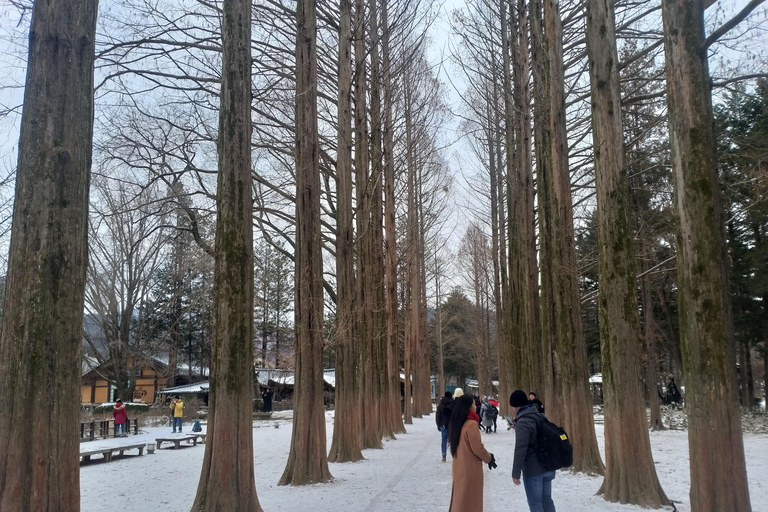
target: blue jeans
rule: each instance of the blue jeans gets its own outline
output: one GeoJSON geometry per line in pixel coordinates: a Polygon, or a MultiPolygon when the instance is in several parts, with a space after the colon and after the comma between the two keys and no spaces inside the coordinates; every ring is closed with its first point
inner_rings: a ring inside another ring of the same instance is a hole
{"type": "Polygon", "coordinates": [[[178,427],[178,431],[181,432],[182,430],[182,417],[173,417],[173,422],[172,424],[173,432],[176,432],[177,425],[178,427]]]}
{"type": "Polygon", "coordinates": [[[542,474],[534,476],[527,476],[523,475],[523,482],[530,511],[533,512],[556,512],[555,506],[551,496],[551,483],[555,476],[555,471],[549,471],[542,474]]]}
{"type": "Polygon", "coordinates": [[[445,427],[441,427],[441,443],[442,457],[446,457],[447,453],[448,433],[448,429],[445,427]]]}
{"type": "Polygon", "coordinates": [[[118,436],[122,428],[122,434],[125,434],[125,423],[121,423],[119,424],[115,424],[115,435],[118,436]]]}

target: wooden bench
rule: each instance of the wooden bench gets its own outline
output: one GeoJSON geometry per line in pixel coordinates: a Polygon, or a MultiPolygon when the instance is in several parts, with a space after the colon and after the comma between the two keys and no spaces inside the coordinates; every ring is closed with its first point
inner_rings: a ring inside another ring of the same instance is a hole
{"type": "Polygon", "coordinates": [[[174,449],[178,449],[181,445],[181,441],[187,441],[187,443],[195,446],[200,438],[200,442],[204,444],[206,435],[205,433],[193,433],[191,434],[187,434],[180,437],[160,438],[156,438],[157,449],[159,450],[163,442],[169,442],[174,443],[174,449]]]}
{"type": "Polygon", "coordinates": [[[80,451],[80,462],[90,461],[90,456],[100,454],[103,456],[105,462],[112,462],[113,452],[119,452],[119,456],[123,456],[126,450],[138,449],[139,453],[138,454],[140,457],[143,453],[146,443],[138,443],[134,444],[126,444],[117,446],[97,448],[89,450],[80,451]]]}

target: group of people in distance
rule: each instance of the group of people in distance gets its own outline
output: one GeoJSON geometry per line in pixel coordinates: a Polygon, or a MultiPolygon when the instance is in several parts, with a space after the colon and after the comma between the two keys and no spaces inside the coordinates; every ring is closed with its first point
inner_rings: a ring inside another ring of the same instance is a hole
{"type": "MultiPolygon", "coordinates": [[[[115,437],[127,437],[125,425],[127,421],[127,413],[126,408],[121,399],[117,399],[112,412],[115,425],[115,437]]],[[[183,414],[185,407],[184,403],[178,394],[171,401],[169,406],[173,432],[176,433],[178,427],[178,432],[182,433],[182,424],[183,414]]]]}
{"type": "MultiPolygon", "coordinates": [[[[441,434],[442,462],[446,461],[448,445],[452,456],[452,486],[450,512],[483,512],[483,501],[476,498],[483,495],[483,463],[487,464],[491,470],[497,467],[494,455],[486,450],[482,442],[480,430],[490,434],[492,425],[495,433],[499,402],[490,397],[477,398],[464,394],[462,388],[456,388],[453,393],[446,391],[438,406],[436,416],[437,427],[441,434]]],[[[516,390],[509,396],[509,404],[513,411],[512,417],[506,417],[516,432],[515,449],[512,471],[512,480],[515,485],[523,484],[530,512],[556,512],[551,495],[551,484],[556,471],[546,471],[539,461],[536,451],[538,420],[544,414],[544,407],[533,391],[528,394],[521,390],[516,390]]]]}

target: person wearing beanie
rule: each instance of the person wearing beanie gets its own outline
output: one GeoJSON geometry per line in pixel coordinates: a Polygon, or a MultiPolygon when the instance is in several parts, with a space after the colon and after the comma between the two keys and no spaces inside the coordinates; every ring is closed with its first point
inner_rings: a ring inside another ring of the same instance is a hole
{"type": "Polygon", "coordinates": [[[453,400],[451,391],[446,391],[437,408],[436,415],[437,430],[441,432],[441,442],[442,462],[446,462],[448,434],[448,428],[453,408],[454,400],[453,400]]]}
{"type": "Polygon", "coordinates": [[[541,464],[537,454],[538,442],[537,427],[539,418],[543,416],[536,407],[531,405],[525,391],[517,390],[510,395],[509,403],[514,412],[516,427],[516,438],[512,474],[514,485],[520,485],[521,473],[530,512],[555,512],[555,506],[551,496],[551,483],[555,476],[555,471],[547,471],[541,464]]]}
{"type": "Polygon", "coordinates": [[[535,406],[540,413],[544,414],[545,410],[543,404],[537,397],[535,392],[531,391],[530,393],[529,391],[529,400],[531,404],[531,405],[535,406]]]}
{"type": "Polygon", "coordinates": [[[484,448],[478,428],[479,418],[476,412],[473,398],[468,395],[463,395],[454,401],[453,411],[451,417],[448,435],[452,457],[452,488],[449,512],[483,512],[483,463],[488,464],[489,470],[497,467],[494,455],[484,448]]]}
{"type": "Polygon", "coordinates": [[[125,426],[127,419],[127,412],[124,404],[123,404],[121,399],[118,399],[112,410],[115,426],[115,437],[127,437],[125,426]]]}
{"type": "Polygon", "coordinates": [[[454,391],[453,396],[454,400],[464,395],[462,388],[456,388],[454,391]]]}

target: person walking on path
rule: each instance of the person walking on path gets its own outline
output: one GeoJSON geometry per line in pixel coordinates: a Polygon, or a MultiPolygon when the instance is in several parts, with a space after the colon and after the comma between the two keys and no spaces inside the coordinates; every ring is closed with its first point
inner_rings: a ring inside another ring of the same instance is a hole
{"type": "Polygon", "coordinates": [[[446,462],[447,451],[448,431],[449,424],[453,408],[454,400],[453,400],[451,391],[446,391],[437,408],[436,419],[437,428],[441,433],[441,442],[442,462],[446,462]]]}
{"type": "Polygon", "coordinates": [[[531,391],[530,393],[529,391],[529,400],[531,404],[532,405],[542,414],[546,413],[545,412],[544,406],[542,402],[538,399],[535,392],[531,391]]]}
{"type": "Polygon", "coordinates": [[[488,401],[487,397],[483,396],[481,400],[481,407],[479,415],[481,419],[481,425],[486,433],[490,433],[493,423],[493,411],[491,406],[488,401]]]}
{"type": "Polygon", "coordinates": [[[499,402],[493,397],[489,397],[488,403],[492,406],[493,416],[493,432],[496,433],[497,429],[497,420],[499,413],[498,406],[499,408],[499,402]]]}
{"type": "Polygon", "coordinates": [[[178,425],[178,432],[181,433],[182,431],[182,420],[183,416],[184,404],[179,395],[177,395],[170,405],[170,408],[172,412],[173,424],[173,433],[176,433],[176,429],[178,425]]]}
{"type": "Polygon", "coordinates": [[[496,468],[495,457],[484,448],[478,426],[479,420],[473,398],[469,396],[462,396],[455,400],[448,433],[452,457],[452,488],[449,512],[483,512],[483,463],[487,463],[490,470],[496,468]],[[477,500],[478,494],[482,498],[477,500]]]}
{"type": "Polygon", "coordinates": [[[539,418],[543,416],[530,402],[524,391],[516,390],[510,396],[510,405],[514,410],[516,426],[515,431],[516,439],[512,475],[514,485],[520,485],[521,472],[530,512],[556,512],[555,506],[551,496],[551,483],[555,476],[555,471],[546,471],[540,462],[537,453],[538,442],[537,427],[539,418]]]}
{"type": "Polygon", "coordinates": [[[115,428],[115,437],[127,437],[125,426],[127,419],[127,413],[126,408],[121,399],[118,399],[114,405],[112,413],[114,418],[115,428]]]}

